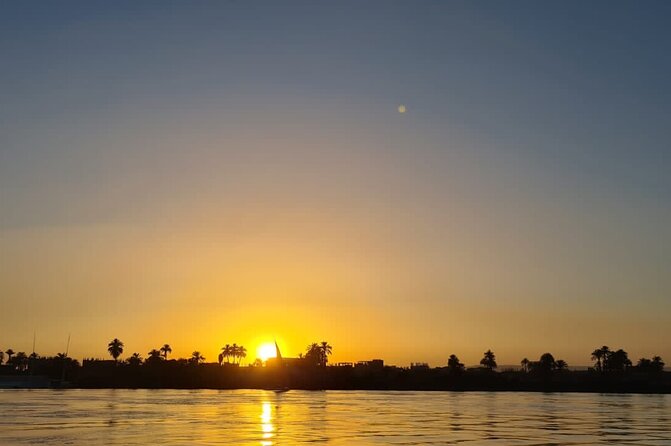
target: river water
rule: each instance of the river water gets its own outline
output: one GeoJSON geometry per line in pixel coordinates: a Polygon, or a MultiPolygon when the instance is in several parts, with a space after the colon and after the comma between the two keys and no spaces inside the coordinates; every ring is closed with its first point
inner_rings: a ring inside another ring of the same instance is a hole
{"type": "Polygon", "coordinates": [[[341,445],[584,445],[607,444],[630,445],[671,445],[671,395],[556,394],[501,392],[485,392],[291,391],[281,394],[266,391],[244,390],[224,391],[204,390],[0,390],[0,445],[45,444],[52,445],[192,445],[284,445],[322,443],[341,445]]]}

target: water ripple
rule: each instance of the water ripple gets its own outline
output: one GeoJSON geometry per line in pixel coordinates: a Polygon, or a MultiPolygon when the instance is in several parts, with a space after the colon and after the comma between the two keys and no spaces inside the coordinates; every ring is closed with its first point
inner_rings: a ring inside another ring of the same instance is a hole
{"type": "Polygon", "coordinates": [[[338,445],[525,445],[529,446],[614,444],[646,446],[671,445],[671,395],[546,394],[536,393],[438,392],[353,392],[335,391],[319,392],[293,391],[278,395],[272,392],[248,390],[223,391],[205,390],[0,390],[0,445],[64,444],[69,445],[129,445],[152,444],[177,445],[259,445],[263,446],[328,443],[338,445]]]}

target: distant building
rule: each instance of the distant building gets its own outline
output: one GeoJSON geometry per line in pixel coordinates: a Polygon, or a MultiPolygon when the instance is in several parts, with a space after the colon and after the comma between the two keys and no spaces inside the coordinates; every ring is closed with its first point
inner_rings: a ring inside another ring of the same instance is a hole
{"type": "Polygon", "coordinates": [[[356,363],[355,367],[365,367],[375,369],[380,369],[384,368],[384,361],[381,359],[371,359],[373,360],[365,361],[360,361],[356,363]]]}
{"type": "Polygon", "coordinates": [[[413,370],[428,370],[429,368],[429,364],[424,362],[415,362],[410,364],[410,369],[413,370]]]}
{"type": "Polygon", "coordinates": [[[305,358],[292,358],[284,357],[280,358],[274,357],[276,358],[268,358],[266,361],[266,366],[269,367],[280,367],[278,366],[291,367],[300,366],[306,363],[305,358]]]}

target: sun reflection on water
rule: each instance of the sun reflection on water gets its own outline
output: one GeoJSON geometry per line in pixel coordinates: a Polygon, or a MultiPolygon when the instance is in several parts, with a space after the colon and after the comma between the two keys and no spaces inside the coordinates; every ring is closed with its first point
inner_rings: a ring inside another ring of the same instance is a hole
{"type": "Polygon", "coordinates": [[[266,401],[262,403],[262,411],[260,416],[261,420],[262,439],[259,443],[263,446],[271,446],[273,443],[272,439],[274,435],[274,427],[272,423],[272,408],[270,402],[266,401]]]}

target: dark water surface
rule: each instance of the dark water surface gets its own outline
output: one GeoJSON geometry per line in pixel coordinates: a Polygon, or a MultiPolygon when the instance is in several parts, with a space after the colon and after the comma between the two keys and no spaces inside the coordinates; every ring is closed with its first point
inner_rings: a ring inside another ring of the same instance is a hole
{"type": "Polygon", "coordinates": [[[141,445],[149,444],[186,445],[194,444],[281,445],[316,443],[371,445],[452,445],[584,445],[607,444],[630,445],[671,445],[671,395],[544,394],[540,393],[434,392],[292,391],[278,395],[272,392],[248,390],[226,391],[198,390],[0,390],[0,445],[50,444],[59,445],[141,445]]]}

